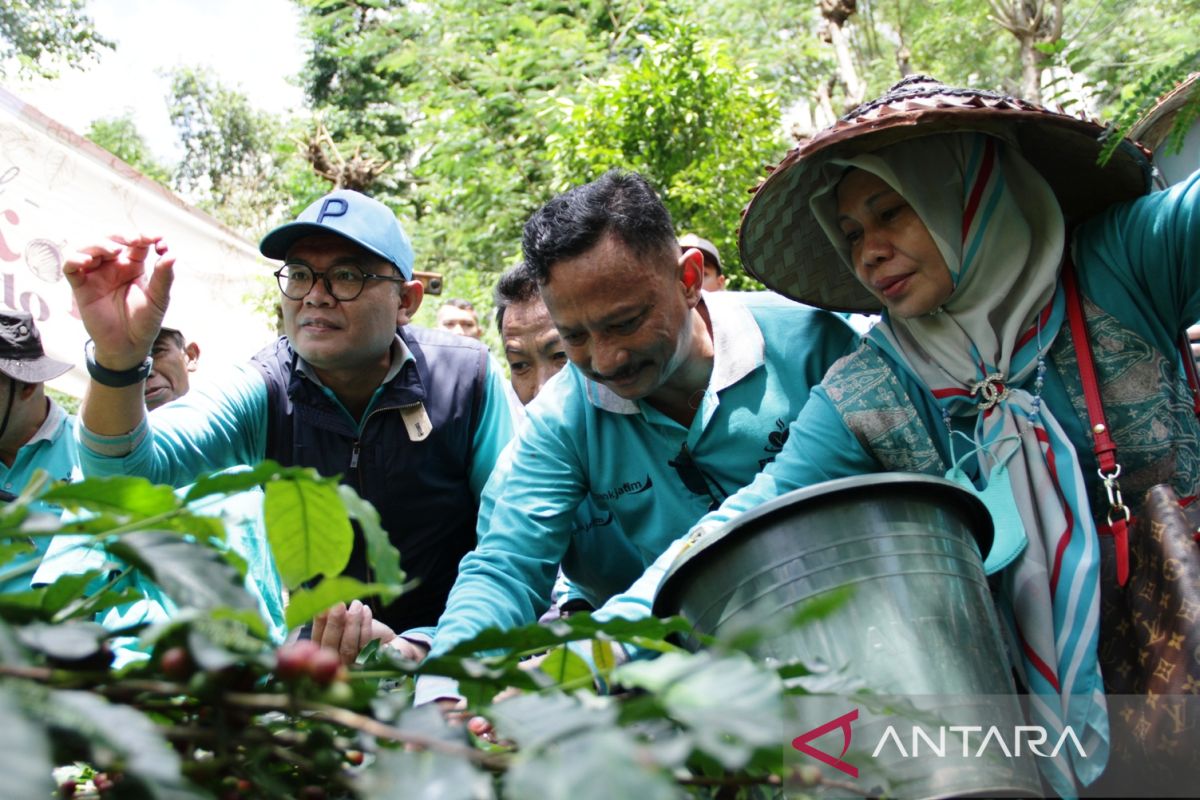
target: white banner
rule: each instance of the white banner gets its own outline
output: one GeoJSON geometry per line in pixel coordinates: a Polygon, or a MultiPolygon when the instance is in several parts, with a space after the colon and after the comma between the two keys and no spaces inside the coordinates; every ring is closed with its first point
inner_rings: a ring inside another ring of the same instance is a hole
{"type": "Polygon", "coordinates": [[[115,233],[161,235],[177,261],[167,321],[202,349],[201,367],[245,359],[275,337],[268,320],[246,301],[272,283],[270,262],[262,258],[255,246],[99,147],[0,89],[0,307],[28,311],[34,317],[49,356],[78,366],[50,385],[78,397],[87,383],[82,354],[86,335],[61,268],[67,253],[115,233]]]}

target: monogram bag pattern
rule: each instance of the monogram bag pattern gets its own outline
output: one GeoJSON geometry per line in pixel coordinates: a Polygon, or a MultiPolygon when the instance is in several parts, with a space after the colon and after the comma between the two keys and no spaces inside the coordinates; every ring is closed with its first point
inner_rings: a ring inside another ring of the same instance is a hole
{"type": "Polygon", "coordinates": [[[1120,774],[1149,763],[1172,771],[1171,781],[1178,781],[1183,771],[1195,777],[1200,771],[1200,700],[1194,699],[1200,692],[1200,548],[1195,539],[1197,515],[1184,510],[1171,487],[1162,483],[1146,493],[1130,536],[1131,569],[1127,586],[1120,587],[1116,579],[1111,537],[1102,537],[1100,663],[1108,695],[1141,695],[1137,700],[1122,698],[1115,718],[1110,713],[1111,739],[1110,763],[1120,774]]]}
{"type": "Polygon", "coordinates": [[[1100,533],[1107,533],[1114,512],[1132,513],[1128,537],[1128,576],[1122,586],[1116,536],[1101,534],[1099,661],[1109,702],[1110,742],[1109,767],[1094,790],[1167,791],[1200,778],[1200,546],[1197,541],[1197,509],[1179,502],[1182,491],[1192,500],[1196,494],[1198,413],[1186,380],[1176,365],[1093,304],[1082,302],[1072,278],[1065,279],[1072,328],[1053,348],[1077,412],[1093,431],[1108,429],[1117,451],[1105,450],[1102,433],[1095,434],[1094,451],[1116,465],[1120,486],[1115,502],[1107,492],[1092,495],[1092,507],[1100,533]],[[1139,498],[1130,509],[1122,508],[1121,493],[1139,498]],[[1095,376],[1078,368],[1093,365],[1095,376]]]}

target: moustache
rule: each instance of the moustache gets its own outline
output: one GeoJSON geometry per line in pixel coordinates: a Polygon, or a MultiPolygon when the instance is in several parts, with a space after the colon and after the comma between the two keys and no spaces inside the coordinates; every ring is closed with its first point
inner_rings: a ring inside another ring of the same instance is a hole
{"type": "Polygon", "coordinates": [[[638,365],[631,367],[627,367],[611,374],[605,374],[597,372],[592,373],[594,380],[598,382],[617,382],[625,380],[634,376],[640,371],[642,365],[638,365]]]}

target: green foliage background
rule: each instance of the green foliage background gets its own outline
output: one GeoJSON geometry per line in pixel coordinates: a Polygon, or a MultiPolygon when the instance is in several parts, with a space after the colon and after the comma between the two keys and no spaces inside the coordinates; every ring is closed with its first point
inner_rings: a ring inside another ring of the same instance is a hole
{"type": "Polygon", "coordinates": [[[0,78],[8,73],[6,61],[13,59],[16,73],[56,77],[59,73],[58,67],[83,68],[99,58],[105,50],[115,48],[114,42],[96,30],[90,17],[84,12],[85,0],[6,0],[0,7],[0,78]]]}
{"type": "MultiPolygon", "coordinates": [[[[767,0],[428,0],[298,0],[309,57],[300,76],[309,108],[290,119],[275,119],[253,108],[244,96],[199,69],[177,69],[169,106],[186,155],[178,165],[156,165],[127,118],[96,121],[93,138],[180,192],[253,241],[330,187],[330,162],[348,185],[371,192],[394,207],[414,238],[419,268],[445,275],[445,297],[466,297],[489,319],[492,283],[501,270],[519,261],[521,228],[528,215],[555,193],[617,166],[642,170],[662,192],[681,232],[694,229],[719,244],[734,288],[756,288],[740,270],[735,236],[746,193],[795,140],[848,107],[847,76],[837,61],[820,4],[767,0]]],[[[1200,0],[1065,0],[1061,37],[1037,44],[1044,100],[1128,126],[1167,88],[1200,65],[1200,0]]],[[[909,71],[930,73],[950,83],[1018,92],[1022,75],[1017,40],[994,17],[1009,0],[859,0],[841,27],[854,71],[872,97],[909,71]]],[[[50,71],[59,63],[83,68],[110,44],[83,13],[82,0],[23,0],[0,14],[0,41],[22,55],[23,69],[50,71]],[[45,21],[44,34],[29,35],[34,17],[45,21]]],[[[416,322],[430,325],[440,300],[431,297],[416,322]]],[[[1028,0],[1027,6],[1050,9],[1049,0],[1028,0]]]]}
{"type": "MultiPolygon", "coordinates": [[[[741,628],[725,641],[699,637],[709,649],[688,653],[674,642],[698,636],[683,619],[596,622],[587,615],[505,631],[491,630],[420,666],[421,673],[455,678],[474,711],[489,716],[501,740],[472,737],[461,724],[448,726],[435,706],[411,707],[412,678],[418,666],[372,643],[351,667],[326,680],[284,669],[284,646],[275,651],[255,600],[245,587],[246,562],[226,543],[228,532],[209,506],[213,499],[248,491],[260,497],[273,560],[290,592],[288,625],[301,625],[332,603],[374,594],[391,600],[403,590],[405,575],[374,510],[350,489],[312,471],[265,462],[249,470],[202,477],[185,493],[126,476],[53,485],[42,472],[15,502],[0,506],[0,580],[33,572],[22,548],[32,538],[76,533],[72,544],[103,555],[93,570],[49,578],[50,583],[0,597],[0,766],[6,777],[3,797],[31,798],[57,796],[138,800],[294,800],[298,798],[365,800],[403,797],[512,798],[709,797],[711,787],[722,787],[722,797],[762,798],[790,781],[798,791],[820,782],[820,776],[794,773],[781,744],[801,725],[788,698],[807,694],[805,679],[837,677],[826,667],[816,676],[802,660],[758,660],[745,653],[779,630],[768,627],[741,628]],[[109,630],[91,620],[98,611],[148,599],[172,609],[169,618],[109,630]],[[364,584],[339,574],[349,553],[352,520],[362,527],[376,584],[364,584]],[[663,653],[656,660],[617,665],[613,650],[620,641],[663,653]],[[114,647],[133,647],[145,656],[110,667],[114,647]],[[617,696],[596,693],[596,679],[636,690],[617,696]],[[72,512],[63,522],[45,512],[44,502],[72,512]],[[539,665],[521,661],[531,654],[546,654],[539,665]]],[[[770,625],[808,625],[836,611],[846,595],[833,593],[770,625]]]]}

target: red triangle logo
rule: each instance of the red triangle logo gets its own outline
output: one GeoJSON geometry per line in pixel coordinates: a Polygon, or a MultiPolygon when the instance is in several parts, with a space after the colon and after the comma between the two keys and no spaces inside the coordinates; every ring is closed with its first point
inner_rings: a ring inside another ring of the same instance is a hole
{"type": "Polygon", "coordinates": [[[798,736],[792,742],[793,748],[822,762],[854,778],[858,778],[859,772],[858,768],[842,760],[850,745],[852,736],[851,722],[857,720],[859,713],[857,708],[850,712],[798,736]],[[836,757],[817,749],[808,743],[813,740],[818,738],[836,729],[842,729],[844,743],[840,754],[836,757]]]}

